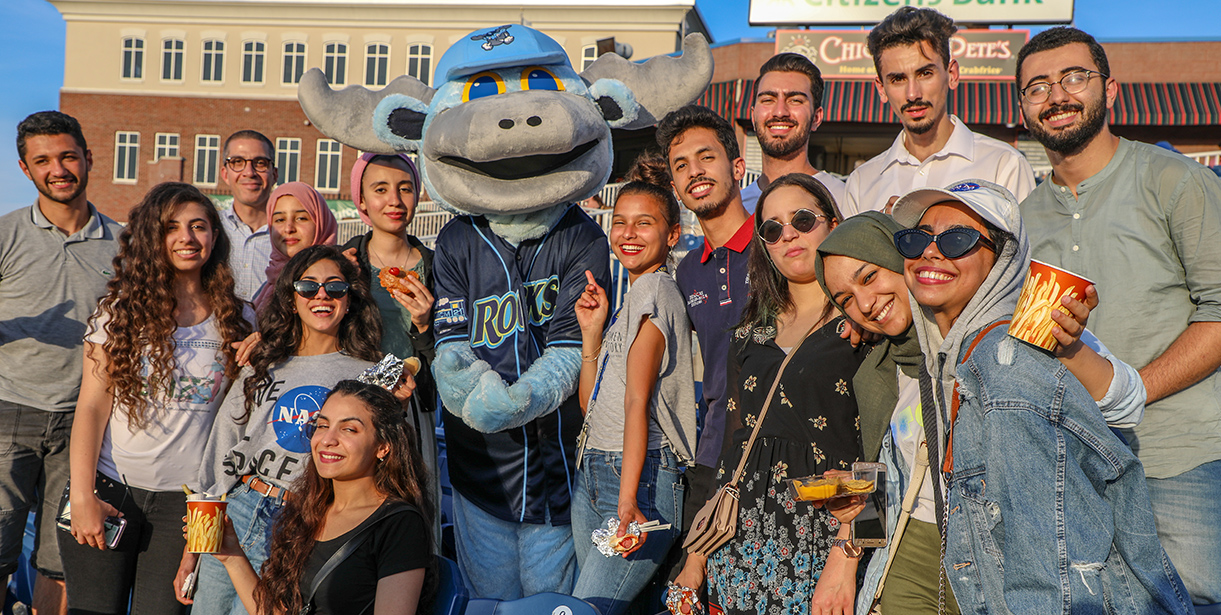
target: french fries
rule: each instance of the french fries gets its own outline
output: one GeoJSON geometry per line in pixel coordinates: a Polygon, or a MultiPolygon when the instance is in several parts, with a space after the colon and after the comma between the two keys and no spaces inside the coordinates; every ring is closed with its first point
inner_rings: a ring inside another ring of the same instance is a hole
{"type": "Polygon", "coordinates": [[[223,537],[223,522],[221,518],[225,508],[224,503],[213,501],[193,501],[188,503],[187,526],[187,550],[192,553],[215,553],[219,551],[223,537]]]}
{"type": "Polygon", "coordinates": [[[1040,262],[1032,261],[1031,268],[1022,289],[1017,307],[1008,330],[1010,335],[1050,351],[1056,348],[1057,342],[1051,331],[1055,324],[1051,317],[1051,309],[1058,309],[1067,314],[1070,312],[1061,305],[1060,299],[1065,296],[1071,296],[1075,298],[1082,294],[1089,281],[1064,271],[1058,271],[1040,262]]]}

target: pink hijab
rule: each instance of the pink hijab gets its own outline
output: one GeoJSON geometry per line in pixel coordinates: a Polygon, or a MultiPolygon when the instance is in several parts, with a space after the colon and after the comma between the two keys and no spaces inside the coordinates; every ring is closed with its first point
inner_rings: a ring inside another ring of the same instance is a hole
{"type": "MultiPolygon", "coordinates": [[[[338,222],[327,205],[325,200],[314,188],[303,182],[290,182],[277,187],[268,199],[266,210],[270,234],[274,236],[278,235],[271,222],[276,204],[281,197],[292,196],[301,203],[310,217],[315,222],[316,228],[314,237],[308,239],[307,247],[315,245],[333,245],[337,244],[338,222]]],[[[288,256],[279,249],[273,240],[270,261],[265,270],[268,282],[253,300],[260,312],[273,295],[275,282],[289,260],[288,256]]]]}
{"type": "MultiPolygon", "coordinates": [[[[385,155],[365,152],[354,164],[351,172],[350,189],[353,202],[362,221],[371,228],[372,224],[366,212],[361,209],[362,198],[361,193],[363,174],[370,161],[375,157],[385,155]]],[[[395,154],[405,162],[410,173],[418,197],[421,189],[418,172],[414,164],[406,154],[400,153],[395,154]]]]}

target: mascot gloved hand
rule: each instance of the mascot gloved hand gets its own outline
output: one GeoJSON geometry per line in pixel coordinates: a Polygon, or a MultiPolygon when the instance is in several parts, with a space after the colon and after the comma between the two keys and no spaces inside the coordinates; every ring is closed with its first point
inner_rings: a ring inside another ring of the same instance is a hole
{"type": "Polygon", "coordinates": [[[573,348],[553,348],[546,350],[514,384],[508,385],[483,361],[479,361],[466,343],[449,343],[438,348],[433,372],[437,379],[442,400],[448,410],[457,415],[469,426],[484,433],[492,433],[522,426],[556,408],[575,391],[580,369],[580,350],[573,348]]]}

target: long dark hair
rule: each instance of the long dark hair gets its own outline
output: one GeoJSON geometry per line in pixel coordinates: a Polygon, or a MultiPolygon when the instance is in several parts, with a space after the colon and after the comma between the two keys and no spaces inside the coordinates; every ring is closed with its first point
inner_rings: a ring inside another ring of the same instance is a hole
{"type": "MultiPolygon", "coordinates": [[[[739,326],[771,326],[777,317],[794,307],[787,279],[777,270],[759,233],[763,221],[762,210],[767,199],[777,189],[788,186],[799,187],[813,196],[821,213],[828,217],[828,223],[840,221],[833,195],[818,181],[805,173],[791,173],[773,180],[760,194],[754,214],[754,234],[751,241],[748,259],[748,278],[750,282],[750,291],[739,326]]],[[[829,301],[821,321],[834,307],[829,301]]]]}
{"type": "MultiPolygon", "coordinates": [[[[260,580],[253,594],[260,613],[273,613],[280,609],[287,613],[298,613],[304,605],[300,587],[301,575],[313,550],[327,511],[335,501],[332,480],[322,478],[317,472],[311,454],[306,470],[292,485],[293,498],[287,500],[275,524],[268,557],[262,568],[260,580]]],[[[357,399],[371,411],[377,445],[389,445],[389,453],[375,466],[374,479],[376,491],[388,500],[406,502],[419,510],[428,528],[432,527],[432,501],[427,486],[431,482],[418,447],[416,431],[405,418],[403,404],[383,388],[345,379],[334,387],[330,395],[344,395],[357,399]]],[[[420,604],[431,602],[431,583],[426,583],[420,604]]]]}
{"type": "Polygon", "coordinates": [[[382,328],[380,314],[370,292],[368,279],[334,246],[319,245],[305,248],[290,259],[276,281],[271,299],[258,317],[258,326],[262,339],[251,354],[250,363],[254,373],[246,378],[243,385],[245,399],[243,416],[233,418],[240,424],[246,423],[257,404],[257,393],[272,382],[270,369],[295,354],[303,338],[303,325],[295,309],[295,294],[293,283],[301,278],[305,271],[319,261],[330,260],[337,265],[343,278],[350,284],[348,309],[340,324],[338,339],[340,349],[349,356],[368,361],[376,361],[381,358],[380,347],[382,328]]]}
{"type": "Polygon", "coordinates": [[[167,397],[175,385],[174,334],[178,327],[175,317],[177,306],[174,287],[176,273],[169,260],[165,240],[169,220],[183,207],[192,203],[201,205],[216,238],[210,255],[201,272],[203,294],[222,339],[221,353],[226,378],[235,378],[239,370],[231,344],[245,338],[252,328],[243,315],[244,302],[234,294],[234,279],[228,263],[230,244],[215,208],[204,194],[188,183],[166,182],[154,186],[131,212],[128,224],[119,237],[120,248],[113,262],[114,275],[107,285],[107,293],[100,301],[98,310],[89,320],[93,329],[102,317],[107,338],[102,346],[108,361],[106,372],[115,406],[122,409],[131,425],[144,427],[150,399],[167,397]]]}

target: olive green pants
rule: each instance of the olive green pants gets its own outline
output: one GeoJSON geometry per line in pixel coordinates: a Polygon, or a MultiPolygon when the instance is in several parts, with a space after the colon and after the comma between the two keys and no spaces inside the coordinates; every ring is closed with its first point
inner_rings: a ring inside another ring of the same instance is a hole
{"type": "MultiPolygon", "coordinates": [[[[939,584],[940,537],[935,524],[909,519],[887,578],[879,606],[883,615],[907,615],[938,614],[939,584]]],[[[944,607],[941,612],[950,615],[959,615],[959,609],[947,579],[944,583],[944,607]]]]}

